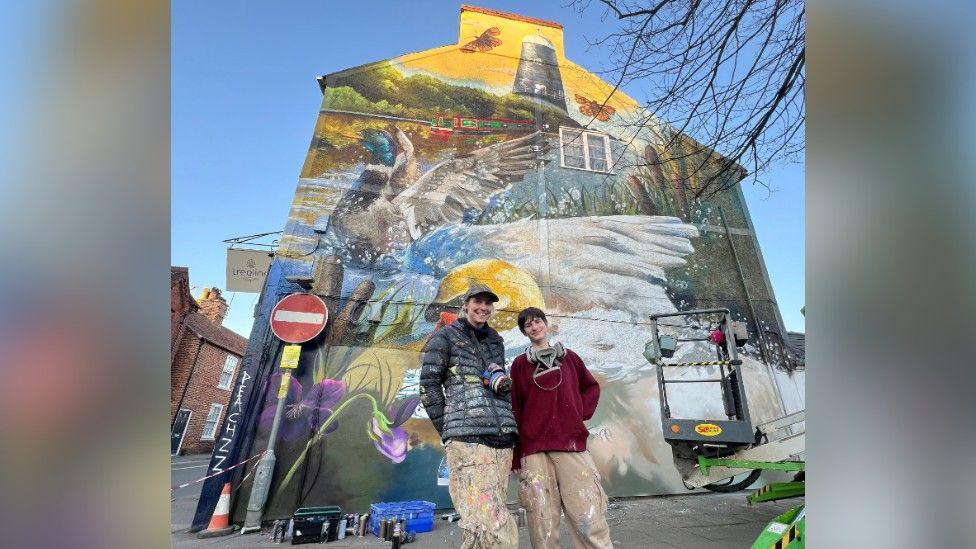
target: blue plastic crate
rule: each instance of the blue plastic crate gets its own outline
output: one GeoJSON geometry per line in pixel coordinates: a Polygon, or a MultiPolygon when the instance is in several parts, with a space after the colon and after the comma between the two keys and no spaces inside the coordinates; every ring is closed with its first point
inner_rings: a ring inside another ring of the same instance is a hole
{"type": "Polygon", "coordinates": [[[406,531],[415,533],[428,532],[433,529],[435,504],[427,501],[409,501],[405,502],[376,503],[371,505],[370,527],[375,537],[380,535],[380,522],[384,519],[406,519],[406,531]]]}

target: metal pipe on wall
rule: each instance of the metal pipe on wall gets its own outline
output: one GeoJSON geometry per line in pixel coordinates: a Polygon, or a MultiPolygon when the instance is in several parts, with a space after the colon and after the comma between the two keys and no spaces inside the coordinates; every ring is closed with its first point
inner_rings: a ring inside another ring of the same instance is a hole
{"type": "Polygon", "coordinates": [[[718,211],[726,237],[728,241],[738,276],[741,283],[749,312],[755,327],[759,343],[761,357],[764,363],[769,365],[769,361],[767,356],[765,338],[763,334],[763,330],[755,311],[738,257],[738,255],[727,224],[722,207],[718,205],[718,211]]]}

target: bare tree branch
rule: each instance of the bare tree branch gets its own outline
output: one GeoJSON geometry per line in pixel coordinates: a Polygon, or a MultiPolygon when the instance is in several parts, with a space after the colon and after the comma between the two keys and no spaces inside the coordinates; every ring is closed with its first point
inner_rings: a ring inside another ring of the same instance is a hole
{"type": "MultiPolygon", "coordinates": [[[[707,198],[736,185],[749,168],[753,181],[769,188],[760,178],[771,164],[792,159],[804,149],[805,13],[803,0],[731,0],[724,2],[702,2],[698,0],[602,0],[590,7],[590,0],[574,0],[577,10],[603,9],[602,18],[609,26],[607,34],[589,45],[595,48],[606,48],[609,60],[599,73],[616,83],[603,104],[623,85],[639,89],[646,113],[627,123],[635,136],[656,135],[655,155],[644,154],[636,167],[647,168],[654,164],[680,166],[682,185],[691,184],[694,198],[707,198]]],[[[662,176],[659,168],[646,173],[655,173],[654,182],[662,176]]],[[[623,158],[613,160],[618,167],[623,158]]]]}

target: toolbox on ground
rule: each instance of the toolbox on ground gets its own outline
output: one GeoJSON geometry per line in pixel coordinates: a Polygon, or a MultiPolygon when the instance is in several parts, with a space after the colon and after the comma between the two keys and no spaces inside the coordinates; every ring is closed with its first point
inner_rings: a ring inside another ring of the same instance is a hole
{"type": "Polygon", "coordinates": [[[408,501],[404,502],[376,503],[371,505],[370,522],[370,528],[375,536],[380,536],[380,524],[383,519],[392,520],[405,519],[406,530],[413,533],[428,532],[433,529],[435,504],[427,501],[408,501]]]}
{"type": "Polygon", "coordinates": [[[338,506],[329,506],[325,507],[317,507],[299,508],[293,515],[293,531],[291,544],[316,543],[324,541],[331,541],[337,539],[339,521],[342,513],[338,506]]]}

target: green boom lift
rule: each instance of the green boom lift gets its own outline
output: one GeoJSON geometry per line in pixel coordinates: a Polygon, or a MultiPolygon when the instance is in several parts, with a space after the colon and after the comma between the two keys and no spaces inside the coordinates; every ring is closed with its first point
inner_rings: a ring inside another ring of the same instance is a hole
{"type": "MultiPolygon", "coordinates": [[[[804,476],[805,462],[796,457],[805,452],[804,410],[753,427],[745,392],[738,349],[749,340],[745,323],[733,322],[729,309],[701,309],[650,316],[651,341],[646,344],[644,356],[656,366],[664,437],[672,448],[675,464],[688,489],[703,488],[718,492],[734,492],[751,486],[764,470],[795,471],[794,482],[769,484],[746,497],[750,504],[802,496],[805,492],[804,476]],[[719,383],[725,417],[682,418],[673,413],[668,391],[669,386],[689,383],[719,383]],[[687,377],[688,369],[708,367],[712,377],[687,377]],[[702,349],[715,353],[714,357],[688,356],[700,353],[702,349]],[[691,343],[693,348],[678,354],[678,345],[691,343]],[[683,371],[679,377],[667,374],[674,371],[683,371]],[[671,360],[677,353],[682,361],[671,360]],[[719,377],[713,377],[715,366],[719,377]]],[[[800,549],[804,547],[805,507],[801,505],[773,519],[753,544],[752,548],[800,549]]]]}

